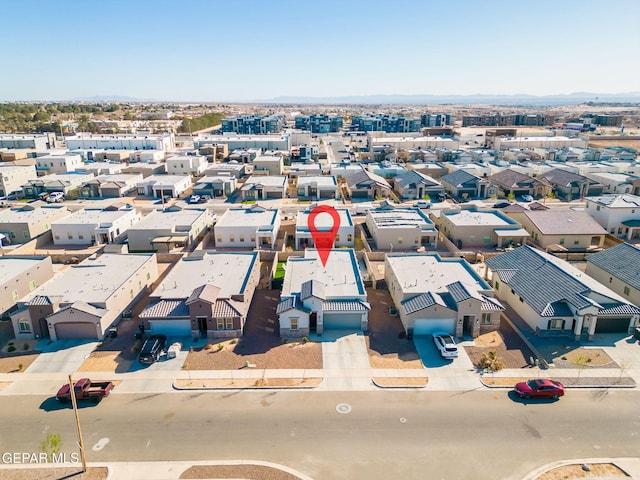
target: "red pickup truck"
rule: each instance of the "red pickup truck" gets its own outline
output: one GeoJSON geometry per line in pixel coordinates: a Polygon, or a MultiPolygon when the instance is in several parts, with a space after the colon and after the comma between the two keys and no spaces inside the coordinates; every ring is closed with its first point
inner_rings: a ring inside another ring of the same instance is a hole
{"type": "MultiPolygon", "coordinates": [[[[109,395],[113,388],[113,384],[111,381],[101,382],[93,382],[88,378],[81,378],[75,382],[74,389],[76,400],[88,399],[97,404],[103,398],[109,395]]],[[[63,403],[67,403],[71,401],[69,383],[65,383],[58,391],[56,397],[59,402],[63,403]]]]}

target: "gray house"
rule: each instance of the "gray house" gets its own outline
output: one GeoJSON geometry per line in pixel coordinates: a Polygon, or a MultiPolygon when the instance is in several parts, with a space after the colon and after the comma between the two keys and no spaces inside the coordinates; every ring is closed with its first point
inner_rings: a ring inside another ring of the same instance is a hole
{"type": "Polygon", "coordinates": [[[393,181],[395,190],[402,199],[421,199],[428,195],[431,198],[435,198],[440,194],[444,193],[444,189],[442,185],[434,179],[415,170],[410,170],[394,177],[393,181]]]}

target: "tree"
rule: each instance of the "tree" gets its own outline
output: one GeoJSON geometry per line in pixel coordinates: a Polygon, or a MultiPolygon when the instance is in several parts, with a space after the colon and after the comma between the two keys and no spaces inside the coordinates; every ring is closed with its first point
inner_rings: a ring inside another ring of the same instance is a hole
{"type": "Polygon", "coordinates": [[[484,352],[480,360],[480,366],[485,369],[492,371],[500,371],[503,367],[503,361],[501,357],[497,353],[497,352],[492,350],[488,352],[484,352]]]}
{"type": "Polygon", "coordinates": [[[46,453],[48,461],[50,461],[53,455],[58,455],[62,447],[63,443],[61,439],[61,435],[58,433],[47,433],[45,439],[40,442],[40,447],[42,452],[46,453]]]}
{"type": "Polygon", "coordinates": [[[511,192],[507,195],[507,199],[510,201],[516,200],[515,199],[515,194],[512,192],[511,192]]]}

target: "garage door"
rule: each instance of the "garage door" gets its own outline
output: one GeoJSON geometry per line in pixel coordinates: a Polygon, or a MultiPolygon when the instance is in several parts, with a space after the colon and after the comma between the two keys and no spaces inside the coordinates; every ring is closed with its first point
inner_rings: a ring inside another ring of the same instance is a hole
{"type": "Polygon", "coordinates": [[[352,191],[351,196],[352,194],[352,198],[367,198],[368,196],[368,191],[364,190],[366,191],[352,191]]]}
{"type": "Polygon", "coordinates": [[[320,191],[320,198],[335,198],[335,192],[330,190],[322,190],[324,191],[320,191]]]}
{"type": "Polygon", "coordinates": [[[323,316],[323,329],[361,329],[361,322],[362,314],[353,314],[325,313],[323,316]]]}
{"type": "Polygon", "coordinates": [[[271,191],[266,193],[267,198],[283,198],[283,194],[281,191],[275,192],[277,191],[271,191]]]}
{"type": "Polygon", "coordinates": [[[439,319],[433,318],[435,319],[416,319],[414,325],[414,335],[430,335],[436,332],[447,332],[445,333],[455,334],[455,318],[439,319]]]}
{"type": "Polygon", "coordinates": [[[68,339],[98,339],[97,333],[96,324],[85,322],[66,322],[64,323],[55,324],[55,329],[57,340],[68,339]]]}
{"type": "Polygon", "coordinates": [[[152,334],[163,334],[167,336],[191,336],[191,325],[190,320],[153,320],[149,322],[152,334]]]}
{"type": "Polygon", "coordinates": [[[596,325],[595,333],[627,333],[631,322],[629,317],[619,318],[621,317],[608,318],[604,317],[598,317],[596,325]]]}

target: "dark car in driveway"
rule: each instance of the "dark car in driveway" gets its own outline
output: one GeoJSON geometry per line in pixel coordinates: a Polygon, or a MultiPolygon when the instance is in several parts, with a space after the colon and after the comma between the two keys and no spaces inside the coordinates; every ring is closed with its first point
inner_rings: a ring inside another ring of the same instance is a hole
{"type": "Polygon", "coordinates": [[[502,208],[506,207],[510,205],[510,202],[506,201],[499,201],[493,204],[493,208],[502,208]]]}
{"type": "Polygon", "coordinates": [[[548,379],[533,379],[528,381],[516,384],[514,391],[515,394],[522,398],[552,398],[556,399],[564,395],[564,386],[559,382],[548,379]]]}
{"type": "Polygon", "coordinates": [[[143,345],[138,358],[140,363],[147,364],[151,364],[159,360],[159,359],[162,354],[167,342],[166,336],[160,334],[158,335],[152,335],[147,338],[143,345]]]}

